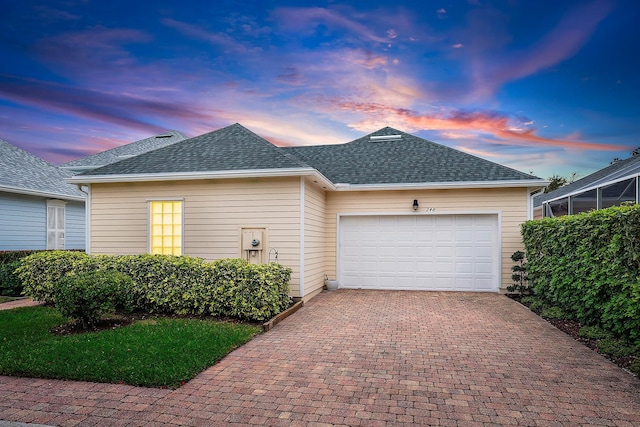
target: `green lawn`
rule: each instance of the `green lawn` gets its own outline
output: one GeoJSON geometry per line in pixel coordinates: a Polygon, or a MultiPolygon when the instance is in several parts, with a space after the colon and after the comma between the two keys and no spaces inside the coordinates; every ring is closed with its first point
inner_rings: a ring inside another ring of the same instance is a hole
{"type": "Polygon", "coordinates": [[[0,374],[9,375],[116,383],[122,383],[139,386],[175,388],[218,361],[232,350],[247,342],[261,330],[257,326],[198,319],[181,319],[157,318],[137,321],[128,326],[105,331],[63,336],[54,335],[49,332],[51,328],[67,321],[55,308],[39,306],[0,311],[0,374]]]}

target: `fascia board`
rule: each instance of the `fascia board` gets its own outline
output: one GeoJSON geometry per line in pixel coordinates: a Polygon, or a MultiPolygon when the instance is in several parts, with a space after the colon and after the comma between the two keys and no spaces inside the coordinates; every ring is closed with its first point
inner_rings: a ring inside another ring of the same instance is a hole
{"type": "Polygon", "coordinates": [[[3,191],[11,193],[40,197],[53,198],[68,200],[79,201],[85,201],[85,198],[81,196],[73,196],[59,193],[39,191],[7,186],[0,186],[0,191],[3,191]]]}
{"type": "Polygon", "coordinates": [[[421,190],[442,189],[477,188],[502,188],[525,187],[532,189],[539,188],[543,188],[550,183],[544,180],[515,180],[517,181],[459,182],[414,183],[396,184],[344,184],[340,183],[335,185],[337,191],[365,191],[388,190],[396,190],[417,189],[421,190]]]}
{"type": "Polygon", "coordinates": [[[187,172],[171,173],[149,174],[130,174],[108,175],[79,175],[68,178],[64,181],[73,184],[111,183],[124,182],[142,182],[165,181],[209,179],[251,178],[262,177],[316,176],[325,186],[335,189],[335,186],[325,177],[314,168],[284,168],[282,169],[235,170],[203,172],[187,172]]]}

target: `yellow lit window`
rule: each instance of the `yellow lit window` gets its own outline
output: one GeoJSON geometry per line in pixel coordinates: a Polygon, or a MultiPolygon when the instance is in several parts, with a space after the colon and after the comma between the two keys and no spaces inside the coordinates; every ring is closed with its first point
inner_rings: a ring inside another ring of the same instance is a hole
{"type": "Polygon", "coordinates": [[[152,254],[178,255],[182,255],[182,201],[152,201],[150,206],[151,218],[151,223],[150,227],[151,235],[151,242],[150,246],[152,254]]]}

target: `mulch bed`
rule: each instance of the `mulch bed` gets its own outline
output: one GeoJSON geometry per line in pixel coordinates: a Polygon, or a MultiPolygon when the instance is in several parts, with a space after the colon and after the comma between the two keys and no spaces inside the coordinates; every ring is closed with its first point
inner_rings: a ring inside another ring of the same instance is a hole
{"type": "MultiPolygon", "coordinates": [[[[598,339],[592,339],[579,336],[579,332],[581,328],[580,323],[574,320],[554,319],[546,318],[542,317],[540,312],[535,310],[530,310],[560,330],[591,349],[598,352],[598,339]]],[[[601,354],[605,357],[610,360],[618,366],[624,369],[628,370],[631,365],[635,360],[637,356],[632,356],[618,357],[602,353],[601,354]]],[[[517,301],[520,302],[520,295],[507,294],[508,297],[517,301]]]]}

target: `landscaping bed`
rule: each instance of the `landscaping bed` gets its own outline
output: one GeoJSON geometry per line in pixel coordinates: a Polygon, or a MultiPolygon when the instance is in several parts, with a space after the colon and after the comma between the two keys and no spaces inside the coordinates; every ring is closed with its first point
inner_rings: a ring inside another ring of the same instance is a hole
{"type": "MultiPolygon", "coordinates": [[[[599,353],[620,367],[635,375],[640,377],[640,348],[635,347],[624,340],[617,340],[608,333],[598,328],[588,327],[584,327],[577,321],[573,319],[558,318],[546,316],[545,314],[554,313],[553,310],[545,312],[545,307],[535,303],[531,304],[531,299],[527,298],[523,298],[518,294],[507,294],[508,297],[519,302],[560,330],[591,349],[599,353]]],[[[554,312],[561,315],[563,313],[556,311],[554,312]]]]}

